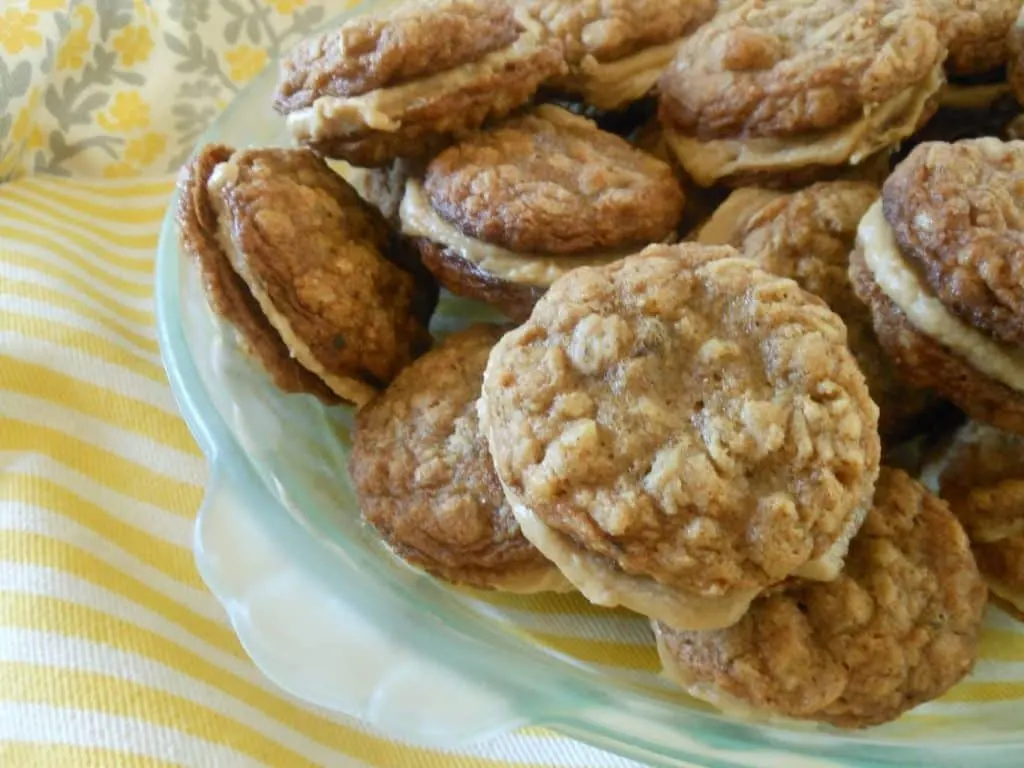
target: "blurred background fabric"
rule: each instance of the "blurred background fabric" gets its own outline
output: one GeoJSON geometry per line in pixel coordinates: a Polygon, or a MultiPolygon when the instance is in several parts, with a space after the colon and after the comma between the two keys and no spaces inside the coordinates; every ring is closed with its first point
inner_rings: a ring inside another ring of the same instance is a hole
{"type": "Polygon", "coordinates": [[[304,705],[277,691],[248,661],[220,607],[204,587],[192,563],[192,528],[207,476],[206,463],[176,411],[160,362],[153,316],[153,263],[160,223],[173,191],[175,174],[205,127],[245,84],[282,50],[352,3],[303,0],[8,0],[0,3],[0,767],[9,768],[185,766],[386,766],[390,768],[497,768],[501,766],[626,766],[634,764],[543,731],[519,732],[467,750],[445,752],[396,743],[352,721],[304,705]]]}

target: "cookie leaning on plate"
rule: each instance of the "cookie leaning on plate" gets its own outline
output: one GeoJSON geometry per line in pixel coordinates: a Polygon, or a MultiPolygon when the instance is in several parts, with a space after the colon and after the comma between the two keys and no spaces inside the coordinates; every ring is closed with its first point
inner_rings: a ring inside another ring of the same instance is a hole
{"type": "Polygon", "coordinates": [[[737,625],[713,632],[679,632],[660,624],[655,626],[664,671],[693,695],[727,711],[755,717],[777,716],[820,721],[844,728],[860,728],[891,721],[921,703],[938,697],[969,673],[975,662],[987,594],[963,530],[945,504],[902,471],[882,469],[872,509],[851,545],[843,573],[832,583],[800,583],[757,600],[737,625]]]}
{"type": "Polygon", "coordinates": [[[437,289],[395,263],[402,259],[382,217],[359,198],[355,191],[308,149],[254,149],[233,151],[217,147],[210,150],[218,161],[214,166],[208,153],[200,153],[200,161],[209,172],[205,179],[193,174],[193,199],[196,184],[204,184],[209,203],[206,234],[215,226],[214,241],[248,289],[262,313],[297,362],[323,380],[338,397],[361,406],[431,344],[427,325],[437,299],[437,289]]]}
{"type": "Polygon", "coordinates": [[[870,310],[858,299],[848,277],[849,255],[854,246],[858,225],[864,214],[880,196],[874,185],[863,182],[836,181],[819,183],[794,193],[784,193],[755,188],[737,189],[717,210],[697,234],[697,242],[732,245],[767,271],[794,280],[804,289],[822,298],[843,320],[847,329],[850,348],[866,377],[872,397],[880,409],[880,428],[883,438],[894,440],[909,437],[934,405],[934,398],[903,383],[875,336],[870,310]]]}
{"type": "Polygon", "coordinates": [[[218,216],[213,206],[208,181],[215,168],[230,159],[234,151],[228,146],[212,145],[204,148],[183,168],[179,181],[177,220],[182,248],[199,267],[207,300],[213,311],[234,327],[241,349],[265,370],[275,385],[284,392],[312,394],[326,404],[336,404],[340,399],[321,379],[296,361],[278,332],[266,317],[244,281],[234,270],[227,252],[222,244],[218,216]]]}
{"type": "Polygon", "coordinates": [[[580,268],[557,281],[524,325],[504,337],[492,352],[484,378],[481,417],[497,472],[524,533],[592,603],[623,606],[681,628],[719,628],[737,621],[758,593],[792,575],[830,580],[838,572],[849,541],[869,507],[879,464],[878,412],[846,343],[842,322],[823,303],[788,280],[769,275],[731,248],[691,245],[653,247],[609,266],[580,268]]]}
{"type": "Polygon", "coordinates": [[[923,474],[949,504],[973,542],[992,542],[1013,536],[1024,535],[1024,436],[1011,434],[981,423],[972,422],[962,426],[928,463],[923,474]]]}
{"type": "Polygon", "coordinates": [[[360,166],[385,165],[396,157],[423,157],[463,132],[477,128],[490,118],[500,117],[528,102],[543,81],[565,71],[560,43],[546,38],[540,25],[509,0],[422,0],[347,21],[341,28],[300,44],[283,59],[275,107],[286,119],[293,138],[327,156],[343,159],[360,166]]]}
{"type": "Polygon", "coordinates": [[[424,179],[410,179],[400,210],[402,232],[417,242],[425,266],[453,293],[487,301],[515,320],[525,320],[537,300],[558,277],[580,266],[609,263],[652,243],[673,238],[684,207],[684,196],[668,165],[633,147],[620,137],[599,130],[591,121],[548,104],[472,135],[441,153],[428,165],[424,179]]]}
{"type": "Polygon", "coordinates": [[[618,110],[648,95],[672,59],[681,40],[714,14],[715,0],[524,0],[524,4],[554,37],[562,42],[569,71],[567,76],[551,80],[547,85],[570,94],[579,94],[585,103],[602,110],[618,110]]]}
{"type": "Polygon", "coordinates": [[[944,79],[942,67],[946,52],[935,24],[935,14],[924,4],[894,0],[750,0],[720,14],[682,42],[675,60],[659,81],[660,113],[669,145],[689,175],[702,186],[801,185],[861,163],[913,133],[934,111],[944,79]]]}
{"type": "Polygon", "coordinates": [[[358,412],[349,467],[364,518],[376,528],[394,552],[410,563],[452,583],[521,593],[568,589],[568,585],[559,573],[522,535],[495,474],[485,438],[480,431],[476,407],[488,354],[503,332],[501,327],[477,325],[450,337],[403,371],[385,392],[358,412]]]}
{"type": "Polygon", "coordinates": [[[979,568],[989,585],[992,600],[1016,617],[1024,619],[1024,436],[1007,433],[983,424],[970,423],[962,427],[925,470],[925,475],[938,489],[962,523],[970,537],[979,568]]]}
{"type": "Polygon", "coordinates": [[[918,146],[885,183],[882,200],[869,210],[859,227],[857,247],[851,257],[851,274],[857,294],[871,307],[878,338],[908,381],[946,397],[972,417],[1010,431],[1024,433],[1024,169],[1024,142],[1002,142],[994,138],[951,143],[929,143],[918,146]]]}

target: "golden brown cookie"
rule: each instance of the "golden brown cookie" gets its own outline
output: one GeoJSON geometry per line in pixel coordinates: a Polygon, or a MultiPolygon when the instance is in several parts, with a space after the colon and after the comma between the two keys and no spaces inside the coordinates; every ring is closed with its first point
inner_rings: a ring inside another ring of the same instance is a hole
{"type": "MultiPolygon", "coordinates": [[[[871,269],[867,264],[862,246],[858,245],[851,255],[850,276],[856,293],[871,309],[875,331],[880,343],[905,380],[912,385],[922,389],[930,389],[952,402],[973,418],[1024,435],[1024,397],[1016,390],[976,367],[974,363],[998,357],[998,352],[989,349],[981,354],[971,353],[972,360],[918,328],[907,315],[879,286],[871,269]]],[[[927,302],[919,305],[919,311],[935,310],[931,315],[941,317],[934,304],[927,302]]],[[[922,289],[917,295],[928,298],[922,289]]],[[[918,306],[911,300],[907,306],[918,306]]],[[[972,337],[969,342],[980,341],[972,337]]],[[[987,347],[987,339],[981,342],[987,347]]]]}
{"type": "Polygon", "coordinates": [[[601,131],[592,122],[551,105],[544,105],[476,134],[442,152],[428,165],[424,181],[412,180],[407,186],[401,210],[402,232],[418,240],[424,262],[450,291],[492,303],[515,320],[525,319],[536,300],[561,275],[580,266],[608,262],[634,252],[650,243],[673,238],[685,204],[682,191],[667,164],[637,149],[618,136],[601,131]]]}
{"type": "Polygon", "coordinates": [[[971,671],[976,657],[987,592],[962,529],[945,504],[900,470],[882,469],[872,509],[850,547],[844,572],[831,583],[798,583],[756,601],[737,625],[712,632],[682,632],[657,624],[655,628],[665,671],[691,693],[729,712],[820,721],[844,728],[861,728],[884,723],[925,702],[937,698],[971,671]]]}
{"type": "Polygon", "coordinates": [[[1019,535],[987,543],[975,543],[974,552],[979,568],[989,587],[991,601],[1015,618],[1024,622],[1024,535],[1019,535]]]}
{"type": "Polygon", "coordinates": [[[932,9],[923,4],[901,0],[749,0],[721,13],[682,42],[675,60],[659,81],[661,118],[666,127],[669,144],[688,173],[703,186],[723,183],[732,186],[809,183],[848,165],[856,165],[913,133],[934,111],[944,79],[942,65],[945,54],[932,9]]]}
{"type": "Polygon", "coordinates": [[[386,165],[396,157],[416,157],[428,154],[461,133],[480,127],[487,119],[500,117],[525,104],[545,80],[565,70],[560,42],[547,39],[540,25],[508,0],[408,0],[397,7],[349,20],[341,28],[300,44],[283,59],[275,108],[286,117],[292,137],[328,156],[343,159],[360,166],[386,165]]]}
{"type": "Polygon", "coordinates": [[[623,606],[683,628],[720,628],[738,620],[756,594],[792,575],[829,579],[838,572],[848,543],[869,507],[879,463],[878,412],[846,343],[842,321],[821,302],[790,281],[766,273],[731,248],[688,244],[650,247],[640,254],[601,268],[580,268],[557,281],[524,325],[504,337],[492,353],[484,379],[482,421],[498,473],[524,533],[594,604],[623,606]]]}
{"type": "Polygon", "coordinates": [[[524,4],[554,38],[563,44],[569,71],[567,76],[553,80],[550,85],[567,93],[579,94],[586,103],[603,110],[617,110],[648,95],[664,70],[672,60],[680,41],[715,13],[716,0],[524,0],[524,4]]]}
{"type": "Polygon", "coordinates": [[[1024,426],[1024,353],[1018,341],[1024,329],[1024,292],[1020,282],[1024,269],[1024,226],[1019,189],[1023,189],[1024,143],[982,139],[950,145],[935,143],[921,145],[898,167],[883,188],[883,201],[870,208],[859,226],[857,250],[851,259],[851,272],[858,295],[871,306],[877,335],[907,380],[947,397],[972,417],[1018,433],[1024,426]]]}
{"type": "Polygon", "coordinates": [[[1024,142],[1003,142],[993,138],[951,144],[938,142],[921,146],[897,167],[884,186],[885,215],[894,232],[901,252],[921,270],[931,290],[953,314],[997,339],[1012,344],[1024,344],[1024,142]]]}
{"type": "Polygon", "coordinates": [[[480,431],[476,407],[488,354],[503,332],[501,327],[478,325],[454,335],[403,371],[387,390],[358,413],[349,466],[364,519],[374,526],[394,552],[406,561],[452,583],[524,593],[567,587],[559,573],[522,535],[495,474],[485,438],[480,431]]]}
{"type": "Polygon", "coordinates": [[[883,437],[896,440],[910,436],[930,409],[934,398],[904,384],[893,369],[874,332],[870,310],[857,298],[848,276],[850,252],[854,246],[858,225],[864,214],[879,197],[878,189],[868,182],[822,182],[795,193],[787,194],[754,188],[736,190],[699,231],[696,240],[701,243],[732,245],[767,271],[794,280],[804,289],[822,298],[843,320],[847,328],[849,345],[866,377],[872,397],[880,409],[880,427],[883,437]]]}
{"type": "Polygon", "coordinates": [[[297,362],[292,356],[277,330],[269,322],[243,280],[234,270],[221,242],[217,215],[211,202],[208,181],[215,168],[231,158],[234,150],[224,145],[210,145],[201,149],[183,169],[178,186],[177,220],[182,247],[197,265],[201,273],[207,299],[212,309],[236,330],[238,342],[244,352],[264,369],[278,388],[287,393],[311,393],[326,404],[336,404],[340,399],[322,380],[297,362]]]}
{"type": "Polygon", "coordinates": [[[925,471],[925,477],[929,478],[964,526],[973,543],[992,542],[1013,536],[1024,536],[1024,437],[1002,431],[981,423],[973,422],[961,428],[933,459],[925,471]]]}
{"type": "Polygon", "coordinates": [[[427,326],[436,298],[436,287],[417,279],[388,258],[392,239],[383,218],[360,199],[354,190],[309,150],[253,149],[234,152],[211,170],[206,187],[217,224],[217,239],[236,272],[243,279],[263,313],[298,362],[324,380],[339,397],[361,406],[431,344],[427,326]]]}

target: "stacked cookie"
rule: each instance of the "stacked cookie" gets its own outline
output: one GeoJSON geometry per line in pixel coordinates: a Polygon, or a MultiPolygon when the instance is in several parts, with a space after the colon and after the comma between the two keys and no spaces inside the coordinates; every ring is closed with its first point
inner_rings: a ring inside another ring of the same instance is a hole
{"type": "Polygon", "coordinates": [[[402,3],[303,43],[284,59],[275,103],[300,149],[203,148],[182,175],[179,216],[183,244],[201,270],[211,305],[281,389],[358,405],[349,468],[364,518],[402,561],[453,584],[518,593],[575,590],[597,606],[621,606],[649,618],[666,673],[693,695],[745,716],[796,718],[855,728],[879,724],[943,693],[973,668],[989,586],[1000,604],[1024,611],[1024,463],[991,455],[1019,456],[1024,433],[1024,144],[1006,141],[1006,120],[977,119],[969,130],[990,136],[953,144],[925,140],[941,103],[987,115],[995,108],[979,95],[1019,82],[1021,37],[1006,0],[736,0],[732,2],[432,0],[402,3]],[[476,324],[433,344],[427,330],[440,288],[499,309],[509,325],[476,324]],[[920,436],[953,433],[965,414],[972,419],[928,473],[934,493],[894,464],[920,436]]]}

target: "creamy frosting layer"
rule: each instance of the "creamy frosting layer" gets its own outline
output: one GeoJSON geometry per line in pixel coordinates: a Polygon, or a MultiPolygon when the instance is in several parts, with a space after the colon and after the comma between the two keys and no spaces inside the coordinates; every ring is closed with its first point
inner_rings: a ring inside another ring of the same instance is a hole
{"type": "Polygon", "coordinates": [[[675,57],[681,39],[673,42],[650,47],[616,61],[602,62],[589,55],[583,58],[573,82],[573,90],[578,90],[588,103],[600,109],[613,110],[621,108],[646,96],[655,86],[659,78],[675,57]]]}
{"type": "Polygon", "coordinates": [[[1010,92],[1009,83],[999,83],[980,85],[960,85],[953,83],[947,83],[940,93],[940,106],[955,109],[983,109],[989,107],[1002,97],[1010,92]]]}
{"type": "Polygon", "coordinates": [[[939,66],[919,85],[881,104],[873,106],[857,121],[823,133],[779,138],[722,139],[705,141],[682,135],[668,126],[665,130],[666,141],[689,175],[702,186],[710,186],[719,180],[738,173],[767,171],[777,172],[817,165],[835,166],[849,163],[855,165],[911,134],[919,123],[929,102],[945,83],[942,70],[939,66]]]}
{"type": "Polygon", "coordinates": [[[505,491],[524,536],[562,572],[591,603],[608,607],[623,606],[680,629],[706,630],[730,626],[743,616],[760,590],[739,590],[727,597],[706,597],[686,593],[661,584],[652,578],[628,574],[617,568],[604,558],[589,553],[579,547],[567,536],[549,527],[506,488],[505,491]]]}
{"type": "Polygon", "coordinates": [[[448,248],[483,271],[506,281],[547,288],[562,275],[579,267],[606,264],[629,255],[633,249],[616,252],[594,253],[576,256],[533,254],[522,254],[469,237],[437,213],[431,205],[419,180],[409,180],[400,210],[402,232],[408,236],[421,237],[448,248]]]}
{"type": "Polygon", "coordinates": [[[939,299],[935,297],[919,275],[908,265],[900,252],[894,233],[885,218],[881,201],[877,201],[862,220],[858,230],[858,240],[864,255],[865,262],[879,288],[906,316],[909,322],[919,331],[947,347],[981,373],[1019,392],[1024,393],[1024,350],[1000,343],[972,327],[948,311],[939,299]]]}

